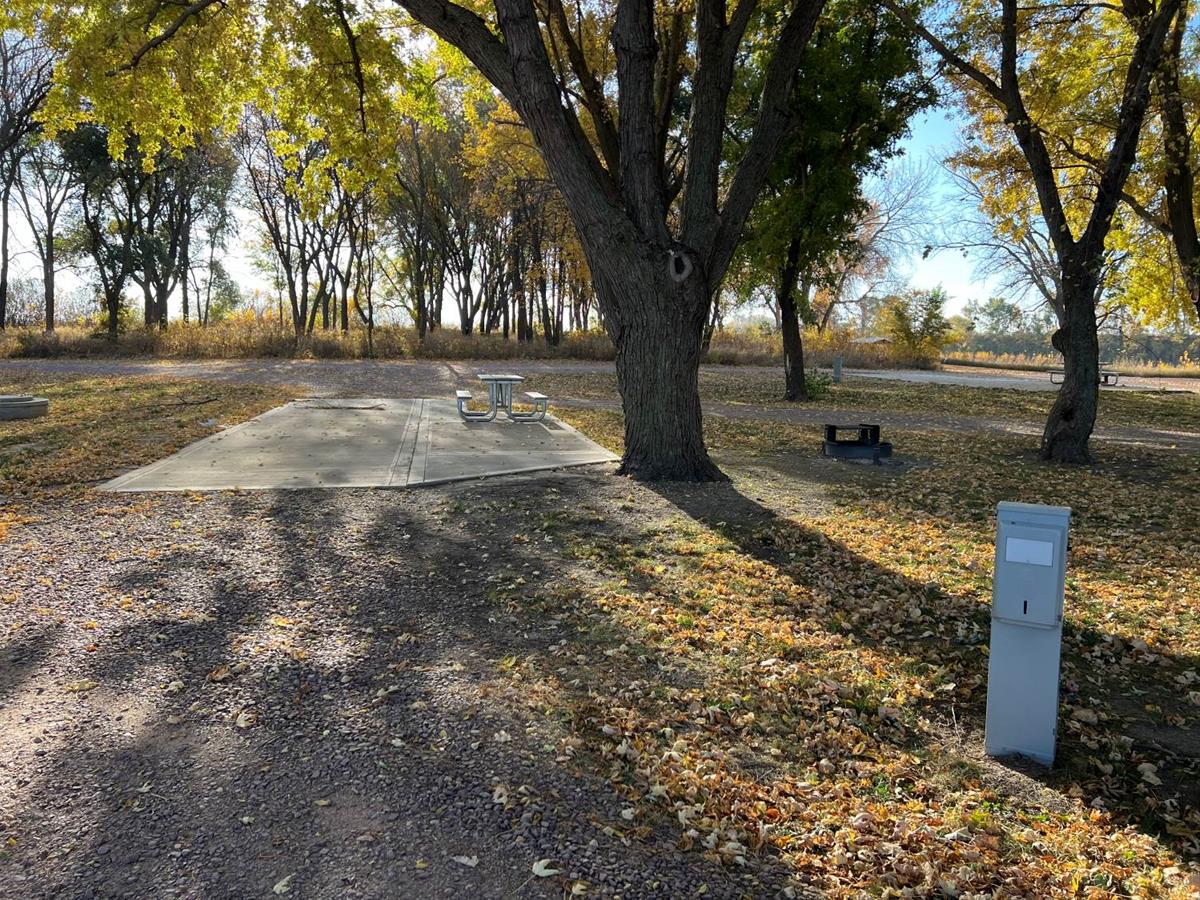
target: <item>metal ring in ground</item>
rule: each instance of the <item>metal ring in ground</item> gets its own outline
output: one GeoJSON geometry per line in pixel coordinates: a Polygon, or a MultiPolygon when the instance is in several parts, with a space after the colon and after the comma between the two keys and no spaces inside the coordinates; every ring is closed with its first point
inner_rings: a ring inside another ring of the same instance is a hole
{"type": "Polygon", "coordinates": [[[48,399],[30,397],[26,399],[6,400],[0,403],[0,421],[7,421],[39,417],[48,414],[48,399]]]}

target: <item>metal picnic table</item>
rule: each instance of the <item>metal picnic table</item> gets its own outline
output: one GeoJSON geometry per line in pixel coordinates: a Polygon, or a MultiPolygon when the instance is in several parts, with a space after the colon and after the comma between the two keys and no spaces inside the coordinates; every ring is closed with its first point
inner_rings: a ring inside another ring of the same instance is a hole
{"type": "Polygon", "coordinates": [[[461,417],[468,422],[488,422],[493,421],[499,411],[503,410],[509,419],[517,422],[539,421],[545,417],[548,401],[545,395],[533,392],[527,393],[535,407],[533,413],[518,413],[513,411],[513,387],[525,380],[523,376],[503,373],[499,374],[481,373],[477,377],[488,386],[488,410],[484,412],[467,411],[465,404],[471,399],[468,391],[457,391],[458,409],[461,417]]]}

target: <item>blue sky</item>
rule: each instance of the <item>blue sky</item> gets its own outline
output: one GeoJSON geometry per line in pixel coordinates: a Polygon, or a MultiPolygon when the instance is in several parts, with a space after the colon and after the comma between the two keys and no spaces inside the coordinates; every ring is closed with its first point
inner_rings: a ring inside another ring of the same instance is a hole
{"type": "MultiPolygon", "coordinates": [[[[951,108],[937,107],[924,113],[913,121],[910,135],[902,144],[907,160],[914,164],[929,163],[936,177],[934,185],[937,195],[929,204],[936,214],[948,208],[958,193],[953,181],[941,168],[941,162],[957,147],[960,122],[951,108]]],[[[935,252],[925,259],[921,259],[921,250],[917,248],[908,260],[900,265],[901,273],[907,277],[912,287],[929,288],[941,285],[950,296],[949,313],[960,312],[964,304],[973,299],[986,299],[992,293],[992,280],[976,276],[973,271],[973,261],[956,251],[935,252]]]]}

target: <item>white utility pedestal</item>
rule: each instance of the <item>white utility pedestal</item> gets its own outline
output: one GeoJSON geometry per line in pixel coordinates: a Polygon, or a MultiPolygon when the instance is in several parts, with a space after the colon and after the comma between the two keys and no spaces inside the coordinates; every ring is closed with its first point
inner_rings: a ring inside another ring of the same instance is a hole
{"type": "Polygon", "coordinates": [[[1003,502],[997,506],[997,535],[993,594],[986,722],[986,752],[991,756],[1022,755],[1050,767],[1054,760],[1057,723],[1063,606],[1070,508],[1003,502]]]}

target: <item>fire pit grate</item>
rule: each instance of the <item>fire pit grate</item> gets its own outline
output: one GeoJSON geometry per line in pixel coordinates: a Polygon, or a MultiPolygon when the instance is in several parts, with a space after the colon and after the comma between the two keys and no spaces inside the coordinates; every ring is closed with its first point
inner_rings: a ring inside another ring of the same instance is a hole
{"type": "Polygon", "coordinates": [[[876,424],[861,424],[824,424],[824,455],[832,458],[854,460],[870,460],[876,464],[892,455],[892,443],[880,440],[880,426],[876,424]],[[857,434],[853,439],[845,438],[839,439],[838,433],[852,431],[857,434]]]}

